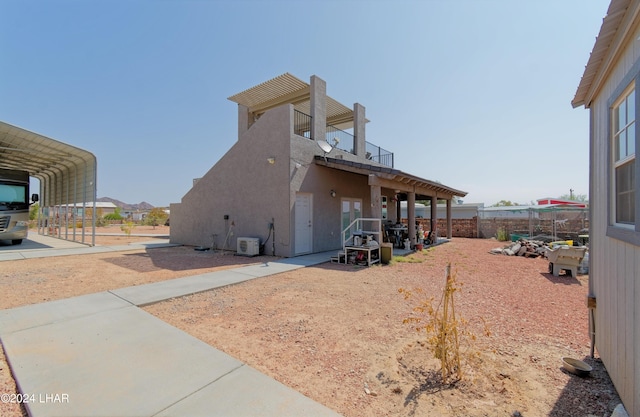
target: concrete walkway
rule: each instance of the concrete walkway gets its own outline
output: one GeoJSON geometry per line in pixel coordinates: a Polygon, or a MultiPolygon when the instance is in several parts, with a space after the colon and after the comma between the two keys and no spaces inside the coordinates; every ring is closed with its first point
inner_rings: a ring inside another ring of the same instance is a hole
{"type": "Polygon", "coordinates": [[[334,251],[188,277],[0,311],[0,338],[20,392],[30,402],[24,405],[31,417],[66,416],[150,416],[339,416],[335,412],[201,341],[145,312],[139,306],[329,261],[334,251]]]}
{"type": "Polygon", "coordinates": [[[0,261],[30,259],[57,256],[63,256],[99,253],[118,251],[125,251],[157,247],[174,246],[178,246],[169,243],[169,239],[158,238],[154,238],[155,235],[147,235],[151,239],[147,242],[140,242],[124,245],[101,245],[91,246],[77,242],[57,238],[49,236],[40,235],[34,232],[30,232],[27,239],[25,239],[21,245],[0,245],[0,261]]]}

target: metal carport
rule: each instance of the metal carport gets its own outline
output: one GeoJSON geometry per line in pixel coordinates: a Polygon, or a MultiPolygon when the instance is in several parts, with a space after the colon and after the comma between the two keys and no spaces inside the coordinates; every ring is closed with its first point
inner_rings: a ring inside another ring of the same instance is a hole
{"type": "MultiPolygon", "coordinates": [[[[95,156],[87,151],[0,121],[0,168],[24,170],[40,181],[40,207],[37,232],[67,240],[76,240],[76,225],[80,223],[85,226],[87,208],[92,208],[91,225],[91,245],[95,245],[95,205],[96,195],[97,161],[95,156]],[[81,218],[76,218],[78,210],[71,207],[82,207],[81,218]]],[[[81,231],[80,241],[86,244],[85,227],[81,231]]]]}

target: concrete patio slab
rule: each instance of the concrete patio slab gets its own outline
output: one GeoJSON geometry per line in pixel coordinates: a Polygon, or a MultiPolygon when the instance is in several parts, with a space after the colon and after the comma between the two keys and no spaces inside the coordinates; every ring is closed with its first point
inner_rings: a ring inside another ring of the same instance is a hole
{"type": "Polygon", "coordinates": [[[191,336],[169,325],[136,307],[131,306],[3,335],[2,342],[21,393],[35,396],[33,403],[25,404],[30,415],[34,417],[72,416],[153,416],[214,382],[243,365],[238,361],[191,336]]]}
{"type": "Polygon", "coordinates": [[[237,369],[157,415],[157,417],[187,416],[192,417],[233,416],[290,417],[310,416],[319,417],[335,417],[340,415],[336,412],[312,400],[248,366],[244,366],[237,369]]]}
{"type": "MultiPolygon", "coordinates": [[[[31,259],[59,256],[94,254],[118,251],[123,251],[142,250],[162,247],[181,246],[181,245],[169,243],[169,239],[161,238],[157,238],[144,242],[139,242],[125,245],[95,246],[91,246],[87,244],[55,238],[50,236],[44,236],[30,231],[28,239],[25,239],[21,245],[16,245],[0,244],[0,261],[31,259]]],[[[143,235],[153,237],[156,235],[143,235]]]]}

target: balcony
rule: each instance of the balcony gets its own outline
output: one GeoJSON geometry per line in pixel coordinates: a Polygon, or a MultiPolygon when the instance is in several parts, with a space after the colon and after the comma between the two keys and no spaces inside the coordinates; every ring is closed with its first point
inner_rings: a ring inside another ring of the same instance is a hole
{"type": "MultiPolygon", "coordinates": [[[[350,133],[331,125],[327,125],[325,137],[325,141],[334,147],[348,153],[355,154],[355,136],[350,133]]],[[[366,159],[393,168],[394,166],[394,154],[391,152],[369,142],[366,142],[366,159]]],[[[311,128],[312,120],[311,116],[294,109],[294,134],[310,139],[314,139],[311,136],[311,128]]]]}
{"type": "Polygon", "coordinates": [[[369,142],[366,142],[366,158],[386,166],[393,168],[394,166],[394,155],[393,153],[382,148],[369,142]]]}

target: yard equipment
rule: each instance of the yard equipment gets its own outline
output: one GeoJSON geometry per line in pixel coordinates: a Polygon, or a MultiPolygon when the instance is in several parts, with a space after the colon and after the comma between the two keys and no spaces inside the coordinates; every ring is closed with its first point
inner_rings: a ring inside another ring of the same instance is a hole
{"type": "Polygon", "coordinates": [[[555,276],[559,276],[561,270],[565,270],[566,273],[570,273],[572,277],[577,277],[577,268],[585,255],[587,248],[585,247],[580,247],[560,246],[554,249],[547,249],[545,254],[549,262],[549,273],[551,273],[555,276]]]}

